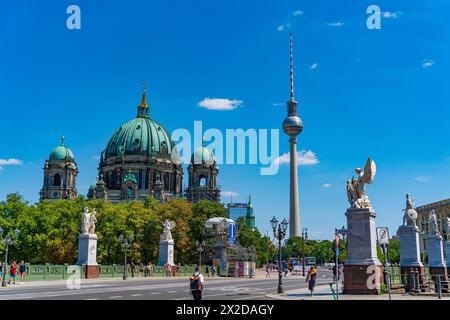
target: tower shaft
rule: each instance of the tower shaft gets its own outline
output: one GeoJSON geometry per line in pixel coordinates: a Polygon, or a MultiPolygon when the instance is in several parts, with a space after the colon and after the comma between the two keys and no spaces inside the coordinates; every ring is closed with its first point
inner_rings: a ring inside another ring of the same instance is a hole
{"type": "Polygon", "coordinates": [[[290,230],[289,237],[300,237],[300,220],[299,207],[298,186],[297,147],[297,140],[295,137],[291,137],[289,141],[290,141],[290,214],[289,218],[290,222],[290,230]]]}

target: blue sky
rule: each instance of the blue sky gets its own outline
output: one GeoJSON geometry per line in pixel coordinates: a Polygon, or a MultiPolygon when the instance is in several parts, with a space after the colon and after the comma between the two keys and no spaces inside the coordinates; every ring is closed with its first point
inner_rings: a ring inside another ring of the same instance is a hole
{"type": "MultiPolygon", "coordinates": [[[[98,156],[117,127],[135,116],[141,93],[143,79],[147,81],[151,116],[171,131],[177,128],[193,129],[194,120],[202,120],[204,128],[280,129],[286,113],[285,102],[289,97],[289,31],[294,33],[295,91],[305,128],[298,141],[298,149],[310,150],[317,156],[318,164],[299,166],[299,183],[301,227],[308,227],[310,237],[322,239],[332,238],[334,228],[345,224],[346,197],[345,184],[355,167],[363,166],[369,155],[376,161],[378,170],[375,182],[366,189],[378,215],[377,226],[389,226],[393,234],[402,220],[405,192],[410,192],[420,205],[450,196],[450,125],[450,25],[448,1],[180,1],[7,1],[0,3],[0,152],[0,200],[9,193],[18,191],[30,200],[37,201],[43,178],[42,169],[45,159],[63,134],[75,155],[80,171],[78,182],[79,193],[85,194],[97,175],[98,156]],[[236,109],[227,111],[208,110],[197,105],[206,97],[243,101],[236,109]],[[368,30],[366,8],[371,4],[378,4],[384,14],[380,30],[368,30]],[[67,30],[66,25],[66,9],[71,3],[81,7],[81,30],[67,30]],[[20,159],[23,165],[1,164],[6,159],[20,159]]],[[[289,168],[286,163],[275,176],[260,176],[259,165],[220,165],[219,181],[223,190],[237,193],[233,200],[243,202],[251,192],[258,228],[263,232],[270,229],[269,221],[274,214],[280,219],[289,215],[289,168]]],[[[289,151],[288,138],[280,131],[280,153],[289,151]]]]}

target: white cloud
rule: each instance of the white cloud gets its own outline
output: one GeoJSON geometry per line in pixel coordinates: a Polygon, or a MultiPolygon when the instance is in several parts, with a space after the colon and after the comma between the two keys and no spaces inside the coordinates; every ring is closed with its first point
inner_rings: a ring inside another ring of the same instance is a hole
{"type": "Polygon", "coordinates": [[[100,160],[100,156],[96,155],[92,157],[93,159],[99,161],[100,160]]]}
{"type": "Polygon", "coordinates": [[[223,196],[239,196],[239,194],[235,192],[229,191],[222,191],[221,194],[223,196]]]}
{"type": "Polygon", "coordinates": [[[278,102],[277,103],[273,103],[273,106],[277,107],[280,106],[284,106],[285,104],[286,103],[278,102]]]}
{"type": "Polygon", "coordinates": [[[393,18],[395,19],[399,17],[399,16],[403,13],[399,11],[393,12],[385,11],[387,12],[383,12],[382,15],[383,18],[393,18]]]}
{"type": "Polygon", "coordinates": [[[344,25],[345,23],[346,22],[336,21],[338,22],[334,22],[326,23],[326,25],[334,27],[340,27],[344,25]]]}
{"type": "Polygon", "coordinates": [[[427,182],[431,181],[431,177],[427,176],[418,176],[413,178],[416,179],[414,180],[421,182],[427,182]]]}
{"type": "Polygon", "coordinates": [[[311,65],[310,68],[312,70],[314,70],[318,67],[319,63],[315,63],[311,65]]]}
{"type": "Polygon", "coordinates": [[[303,14],[303,11],[299,10],[295,10],[294,12],[293,10],[293,15],[295,16],[299,16],[303,14]]]}
{"type": "Polygon", "coordinates": [[[423,68],[427,68],[433,66],[435,63],[435,61],[430,59],[426,59],[422,61],[422,66],[423,68]]]}
{"type": "Polygon", "coordinates": [[[209,98],[207,97],[198,103],[198,106],[202,107],[209,110],[233,110],[237,108],[241,105],[243,101],[239,100],[234,100],[218,98],[209,98]]]}
{"type": "Polygon", "coordinates": [[[3,166],[10,165],[22,165],[23,163],[23,161],[18,159],[12,158],[8,158],[10,159],[0,159],[0,171],[3,170],[3,166]]]}
{"type": "Polygon", "coordinates": [[[285,24],[283,24],[278,26],[277,29],[279,31],[283,31],[287,28],[290,28],[291,26],[291,24],[289,23],[285,24]]]}
{"type": "Polygon", "coordinates": [[[329,188],[333,185],[330,183],[325,183],[324,185],[323,183],[323,188],[329,188]]]}
{"type": "MultiPolygon", "coordinates": [[[[306,151],[307,150],[302,150],[298,152],[297,153],[297,161],[298,165],[315,165],[319,163],[319,161],[315,154],[315,153],[310,150],[306,151]]],[[[289,153],[285,153],[275,159],[274,163],[279,165],[284,164],[286,164],[290,162],[290,155],[289,153]]]]}

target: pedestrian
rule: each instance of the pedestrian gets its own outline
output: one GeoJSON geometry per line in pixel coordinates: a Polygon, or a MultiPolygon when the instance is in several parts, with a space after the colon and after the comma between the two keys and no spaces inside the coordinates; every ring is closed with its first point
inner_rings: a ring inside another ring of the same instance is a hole
{"type": "Polygon", "coordinates": [[[22,283],[24,282],[24,278],[26,270],[26,265],[23,260],[22,262],[21,260],[21,263],[19,267],[20,276],[21,280],[21,284],[22,283]]]}
{"type": "Polygon", "coordinates": [[[151,278],[153,275],[153,266],[151,262],[150,261],[147,267],[148,273],[148,274],[151,278]]]}
{"type": "Polygon", "coordinates": [[[336,280],[337,272],[336,264],[335,263],[332,269],[333,273],[333,282],[337,281],[336,280]]]}
{"type": "Polygon", "coordinates": [[[13,261],[13,262],[10,267],[10,277],[8,281],[8,285],[9,284],[11,283],[11,279],[13,280],[13,284],[15,284],[17,271],[17,265],[16,261],[13,261]]]}
{"type": "Polygon", "coordinates": [[[269,277],[270,279],[270,272],[269,265],[266,265],[266,278],[269,277]]]}
{"type": "Polygon", "coordinates": [[[212,277],[214,277],[216,273],[216,269],[214,263],[211,268],[212,273],[212,277]]]}
{"type": "Polygon", "coordinates": [[[3,265],[1,261],[0,262],[0,283],[3,279],[3,265]]]}
{"type": "Polygon", "coordinates": [[[208,278],[209,277],[210,277],[209,271],[209,267],[207,264],[205,268],[205,272],[208,278]]]}
{"type": "Polygon", "coordinates": [[[144,275],[144,267],[143,263],[140,263],[139,270],[139,277],[145,276],[144,275]]]}
{"type": "Polygon", "coordinates": [[[288,267],[286,264],[284,272],[284,278],[287,278],[288,271],[288,267]]]}
{"type": "Polygon", "coordinates": [[[134,278],[134,273],[135,265],[133,261],[132,261],[130,265],[131,273],[131,277],[134,278]]]}
{"type": "Polygon", "coordinates": [[[203,276],[200,272],[200,267],[196,266],[194,274],[190,277],[190,291],[195,301],[201,301],[202,299],[202,292],[204,288],[204,280],[203,276]]]}
{"type": "Polygon", "coordinates": [[[317,270],[315,266],[311,266],[308,272],[305,282],[308,282],[308,288],[311,292],[311,296],[313,296],[313,293],[316,281],[317,274],[317,270]]]}

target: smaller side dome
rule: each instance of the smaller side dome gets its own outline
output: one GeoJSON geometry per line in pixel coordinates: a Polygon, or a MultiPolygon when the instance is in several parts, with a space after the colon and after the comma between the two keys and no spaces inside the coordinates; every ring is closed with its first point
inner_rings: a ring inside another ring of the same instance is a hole
{"type": "Polygon", "coordinates": [[[214,156],[211,151],[207,148],[203,146],[199,146],[194,152],[191,157],[191,163],[194,164],[202,164],[208,166],[214,165],[215,164],[215,160],[214,156]]]}
{"type": "Polygon", "coordinates": [[[64,137],[61,137],[61,145],[60,145],[53,149],[49,156],[49,160],[52,161],[74,161],[74,156],[71,150],[64,145],[64,137]]]}

